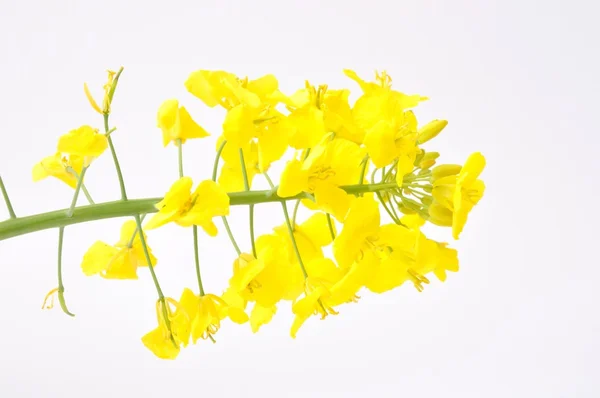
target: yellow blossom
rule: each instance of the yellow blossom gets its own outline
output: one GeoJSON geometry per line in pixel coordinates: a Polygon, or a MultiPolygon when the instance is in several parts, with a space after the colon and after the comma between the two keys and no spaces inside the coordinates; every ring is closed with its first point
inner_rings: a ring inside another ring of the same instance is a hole
{"type": "Polygon", "coordinates": [[[470,155],[463,167],[459,169],[453,165],[442,165],[433,170],[432,185],[433,185],[432,194],[435,200],[429,208],[429,214],[432,218],[432,221],[442,225],[452,225],[452,232],[454,239],[458,239],[461,232],[467,220],[468,214],[479,201],[483,195],[485,189],[485,185],[483,181],[478,179],[485,166],[485,159],[482,154],[477,152],[470,155]]]}
{"type": "Polygon", "coordinates": [[[162,359],[174,359],[178,356],[181,346],[185,347],[188,345],[190,334],[191,319],[182,304],[170,298],[166,298],[157,301],[156,306],[156,314],[159,326],[142,337],[143,344],[157,356],[162,359]]]}
{"type": "Polygon", "coordinates": [[[282,174],[278,191],[278,195],[285,198],[304,192],[314,194],[316,205],[319,209],[331,214],[339,221],[343,221],[352,199],[340,186],[354,184],[359,180],[360,171],[359,164],[365,155],[359,146],[345,139],[332,139],[326,135],[318,145],[313,148],[307,158],[303,160],[293,160],[288,162],[282,174]]]}
{"type": "Polygon", "coordinates": [[[191,290],[186,288],[182,294],[180,304],[192,320],[191,327],[191,335],[194,345],[200,338],[204,339],[213,338],[213,335],[217,333],[220,327],[220,321],[228,317],[234,322],[240,324],[244,323],[248,321],[248,317],[243,310],[237,307],[228,305],[226,301],[219,297],[213,294],[199,295],[194,294],[191,290]]]}
{"type": "Polygon", "coordinates": [[[229,214],[229,197],[223,188],[216,183],[210,180],[206,180],[201,182],[193,193],[191,191],[192,185],[192,181],[190,177],[183,177],[174,183],[161,201],[154,206],[159,210],[146,224],[145,229],[154,229],[170,222],[174,222],[185,227],[193,225],[201,226],[209,236],[216,236],[218,231],[212,219],[217,216],[224,216],[229,214]]]}
{"type": "Polygon", "coordinates": [[[38,181],[46,178],[52,176],[64,182],[71,187],[75,189],[77,182],[77,175],[81,173],[83,166],[83,158],[75,155],[63,156],[59,151],[53,155],[46,157],[34,166],[32,173],[33,181],[38,181]]]}
{"type": "MultiPolygon", "coordinates": [[[[81,265],[83,272],[88,276],[98,274],[104,278],[109,279],[137,279],[137,268],[141,266],[147,266],[147,262],[135,220],[129,220],[124,223],[121,229],[121,233],[120,240],[114,245],[110,245],[101,241],[96,241],[88,250],[85,254],[81,265]]],[[[149,246],[148,249],[152,265],[155,266],[157,261],[153,255],[149,246]]]]}
{"type": "Polygon", "coordinates": [[[83,166],[87,167],[93,159],[98,157],[107,149],[108,145],[107,137],[103,134],[99,134],[97,130],[87,125],[84,125],[67,133],[59,138],[58,146],[57,150],[60,152],[84,158],[83,166]]]}
{"type": "Polygon", "coordinates": [[[178,139],[183,144],[187,139],[202,138],[209,136],[209,133],[207,132],[193,120],[191,116],[184,106],[179,106],[179,101],[175,99],[171,99],[166,101],[160,106],[157,117],[157,125],[162,130],[163,138],[163,145],[166,147],[171,140],[177,145],[178,139]]]}

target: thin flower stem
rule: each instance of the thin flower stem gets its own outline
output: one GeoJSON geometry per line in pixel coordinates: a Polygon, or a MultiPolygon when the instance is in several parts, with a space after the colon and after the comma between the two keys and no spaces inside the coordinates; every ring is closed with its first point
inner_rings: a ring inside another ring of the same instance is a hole
{"type": "MultiPolygon", "coordinates": [[[[249,217],[250,235],[252,251],[253,256],[256,258],[257,254],[255,245],[254,222],[254,206],[252,203],[249,207],[249,217]]],[[[250,185],[248,176],[246,168],[246,165],[242,148],[240,148],[239,152],[241,167],[244,183],[245,192],[250,190],[250,185]]]]}
{"type": "MultiPolygon", "coordinates": [[[[131,248],[133,245],[133,243],[138,232],[138,228],[136,224],[136,227],[127,245],[128,248],[131,248]]],[[[144,220],[147,214],[142,214],[141,219],[141,223],[144,220]]]]}
{"type": "MultiPolygon", "coordinates": [[[[228,141],[223,140],[217,151],[214,162],[213,167],[212,177],[212,181],[217,182],[217,174],[220,157],[224,148],[228,141]]],[[[226,216],[222,216],[221,218],[226,229],[229,238],[238,256],[242,253],[234,237],[228,222],[226,216]]]]}
{"type": "Polygon", "coordinates": [[[66,302],[64,298],[64,287],[62,277],[62,253],[64,233],[64,227],[59,227],[58,252],[58,265],[57,269],[58,285],[58,295],[60,306],[64,313],[72,317],[76,316],[69,311],[66,305],[66,302]]]}
{"type": "Polygon", "coordinates": [[[183,166],[183,156],[182,147],[183,145],[181,139],[177,139],[178,155],[179,176],[181,179],[184,175],[183,166]]]}
{"type": "Polygon", "coordinates": [[[95,204],[95,203],[92,198],[84,183],[82,183],[81,188],[81,189],[86,197],[87,201],[88,199],[89,204],[95,204]]]}
{"type": "Polygon", "coordinates": [[[369,161],[369,155],[367,154],[363,160],[362,165],[360,176],[360,178],[358,182],[359,185],[362,185],[364,183],[364,179],[366,171],[369,161]]]}
{"type": "Polygon", "coordinates": [[[221,154],[227,142],[226,140],[223,140],[217,151],[213,167],[212,179],[215,183],[217,180],[217,176],[218,166],[221,154]]]}
{"type": "Polygon", "coordinates": [[[298,261],[302,270],[305,279],[309,277],[306,270],[299,250],[296,241],[293,231],[293,228],[291,224],[287,208],[286,202],[281,202],[281,203],[285,217],[289,235],[298,261]]]}
{"type": "MultiPolygon", "coordinates": [[[[112,136],[108,135],[107,138],[109,146],[117,174],[118,179],[121,193],[121,200],[125,201],[127,200],[127,196],[123,177],[118,159],[114,145],[112,141],[112,136]]],[[[104,122],[105,133],[108,133],[110,131],[109,126],[109,114],[103,114],[104,122]]],[[[121,71],[121,69],[114,80],[116,81],[121,71]]],[[[113,83],[113,87],[116,86],[116,82],[113,83]]]]}
{"type": "Polygon", "coordinates": [[[145,257],[154,283],[156,288],[159,299],[164,301],[164,296],[153,267],[149,252],[143,231],[141,223],[141,219],[139,214],[135,214],[135,218],[140,237],[145,257]]]}
{"type": "Polygon", "coordinates": [[[230,240],[238,256],[242,253],[233,235],[227,219],[225,216],[222,216],[222,220],[230,240]]]}
{"type": "Polygon", "coordinates": [[[334,230],[332,219],[330,214],[327,214],[327,220],[329,228],[330,233],[333,241],[336,237],[334,230]]]}
{"type": "Polygon", "coordinates": [[[299,198],[295,203],[293,211],[292,220],[292,227],[295,231],[296,223],[297,214],[301,201],[299,198]]]}
{"type": "Polygon", "coordinates": [[[11,219],[17,218],[13,208],[6,189],[2,179],[0,175],[0,188],[9,213],[11,219]]]}
{"type": "Polygon", "coordinates": [[[79,176],[75,190],[69,210],[67,212],[67,216],[70,217],[73,215],[74,208],[75,208],[81,187],[83,183],[84,177],[89,166],[84,166],[86,167],[83,167],[80,175],[79,176]]]}
{"type": "Polygon", "coordinates": [[[204,296],[205,294],[204,290],[201,276],[199,260],[198,243],[198,237],[197,226],[193,225],[194,247],[195,261],[195,265],[198,283],[200,296],[204,296]]]}
{"type": "MultiPolygon", "coordinates": [[[[95,204],[89,192],[86,187],[84,182],[82,182],[81,189],[86,197],[87,201],[88,199],[89,204],[95,204]]],[[[72,167],[68,166],[67,168],[66,166],[66,171],[75,176],[76,179],[79,179],[79,175],[72,167]]]]}

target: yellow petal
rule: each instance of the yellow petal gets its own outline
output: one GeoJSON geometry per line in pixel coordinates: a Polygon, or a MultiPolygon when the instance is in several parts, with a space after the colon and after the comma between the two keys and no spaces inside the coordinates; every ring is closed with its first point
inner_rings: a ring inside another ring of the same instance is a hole
{"type": "Polygon", "coordinates": [[[352,198],[342,189],[332,184],[325,182],[321,182],[315,188],[315,200],[318,206],[323,210],[333,215],[339,222],[343,222],[349,209],[352,198]]]}
{"type": "Polygon", "coordinates": [[[261,326],[269,323],[272,319],[278,308],[274,305],[270,307],[264,307],[256,303],[253,308],[250,317],[250,322],[253,333],[257,333],[261,326]]]}
{"type": "Polygon", "coordinates": [[[96,241],[88,250],[84,255],[81,267],[84,274],[90,276],[107,270],[111,266],[111,262],[117,257],[120,250],[101,241],[96,241]]]}
{"type": "Polygon", "coordinates": [[[158,357],[162,359],[175,359],[178,355],[181,349],[173,343],[169,337],[165,336],[165,332],[160,326],[143,336],[142,339],[143,344],[158,357]]]}
{"type": "Polygon", "coordinates": [[[288,162],[280,178],[280,184],[276,193],[281,197],[289,197],[294,196],[302,192],[308,191],[308,172],[302,169],[302,162],[295,159],[288,162]]]}

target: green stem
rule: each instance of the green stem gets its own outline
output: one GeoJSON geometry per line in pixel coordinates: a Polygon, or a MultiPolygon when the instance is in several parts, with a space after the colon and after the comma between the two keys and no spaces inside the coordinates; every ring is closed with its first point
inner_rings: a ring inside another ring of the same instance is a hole
{"type": "Polygon", "coordinates": [[[6,189],[1,177],[0,175],[0,190],[1,190],[11,219],[15,219],[16,215],[13,208],[6,189]]]}
{"type": "Polygon", "coordinates": [[[194,247],[195,261],[195,265],[200,296],[204,296],[205,294],[204,290],[201,276],[199,260],[198,245],[198,237],[197,226],[193,225],[194,247]]]}
{"type": "MultiPolygon", "coordinates": [[[[249,207],[249,221],[250,233],[252,252],[253,255],[256,259],[257,255],[255,244],[254,223],[254,206],[252,203],[249,207]]],[[[244,183],[245,192],[250,190],[250,185],[248,176],[242,147],[241,149],[240,147],[239,152],[241,167],[244,183]]]]}
{"type": "MultiPolygon", "coordinates": [[[[10,219],[0,222],[0,241],[17,236],[47,229],[103,219],[133,216],[137,214],[152,213],[157,211],[155,205],[163,199],[159,197],[155,198],[136,199],[125,201],[120,200],[76,207],[71,217],[66,216],[67,209],[63,209],[34,215],[10,219]]],[[[270,190],[263,190],[229,193],[231,206],[279,202],[307,198],[306,194],[302,193],[292,197],[284,198],[278,196],[274,184],[270,190]]],[[[398,187],[394,182],[385,184],[370,184],[341,186],[347,193],[355,195],[360,193],[385,191],[398,187]]]]}
{"type": "MultiPolygon", "coordinates": [[[[138,232],[138,228],[136,224],[136,227],[127,245],[128,248],[131,248],[133,245],[133,243],[138,232]]],[[[143,214],[141,217],[141,221],[142,223],[146,216],[146,214],[143,214]]]]}
{"type": "MultiPolygon", "coordinates": [[[[82,181],[81,188],[81,189],[84,193],[89,204],[95,204],[89,192],[86,187],[85,183],[83,182],[82,181]]],[[[67,168],[66,166],[66,171],[75,176],[76,179],[79,179],[79,175],[73,168],[68,166],[67,168]]]]}
{"type": "Polygon", "coordinates": [[[68,310],[64,296],[64,287],[62,277],[62,254],[64,231],[64,226],[59,228],[58,253],[58,265],[57,269],[58,277],[58,295],[60,306],[64,313],[72,317],[76,316],[68,310]]]}
{"type": "Polygon", "coordinates": [[[295,231],[297,214],[301,200],[297,200],[294,207],[292,218],[292,227],[295,231]]]}
{"type": "Polygon", "coordinates": [[[164,300],[164,296],[153,267],[149,252],[143,231],[141,221],[139,213],[134,215],[139,233],[145,257],[154,283],[158,294],[159,300],[164,300]]]}
{"type": "Polygon", "coordinates": [[[330,214],[327,214],[327,220],[330,232],[333,241],[334,239],[335,241],[336,236],[334,231],[332,219],[330,214]]]}
{"type": "Polygon", "coordinates": [[[234,237],[233,236],[232,232],[226,217],[222,215],[222,220],[225,227],[230,240],[238,256],[242,253],[234,237]]]}
{"type": "Polygon", "coordinates": [[[89,204],[95,204],[95,203],[92,198],[84,183],[82,183],[81,188],[81,189],[86,197],[87,201],[88,199],[89,204]]]}
{"type": "Polygon", "coordinates": [[[218,166],[221,154],[227,142],[226,140],[223,140],[217,151],[213,167],[212,179],[215,183],[217,180],[217,176],[218,166]]]}
{"type": "Polygon", "coordinates": [[[309,277],[306,270],[299,250],[296,242],[289,216],[287,208],[286,202],[281,202],[285,217],[289,235],[298,261],[302,270],[305,279],[309,277]]]}
{"type": "Polygon", "coordinates": [[[178,160],[179,172],[179,176],[181,179],[184,175],[183,166],[183,160],[182,143],[181,139],[177,139],[176,142],[177,142],[178,152],[178,160]]]}
{"type": "Polygon", "coordinates": [[[359,185],[363,184],[366,171],[369,161],[369,155],[366,155],[364,159],[363,160],[362,168],[361,169],[360,178],[358,182],[359,185]]]}
{"type": "MultiPolygon", "coordinates": [[[[109,135],[107,138],[109,146],[117,174],[119,182],[121,194],[121,200],[125,201],[127,200],[127,196],[124,181],[116,152],[114,145],[112,141],[112,137],[109,135]]],[[[104,113],[104,123],[105,133],[109,133],[109,115],[104,113]]],[[[113,87],[117,86],[115,81],[115,83],[113,83],[113,87]]],[[[116,81],[118,77],[118,74],[115,80],[116,81]]],[[[121,71],[120,69],[119,75],[121,71]]]]}
{"type": "Polygon", "coordinates": [[[84,177],[89,166],[85,166],[87,167],[83,167],[81,174],[79,176],[75,190],[69,210],[67,212],[67,216],[70,217],[73,215],[74,208],[75,208],[81,187],[83,183],[84,177]]]}

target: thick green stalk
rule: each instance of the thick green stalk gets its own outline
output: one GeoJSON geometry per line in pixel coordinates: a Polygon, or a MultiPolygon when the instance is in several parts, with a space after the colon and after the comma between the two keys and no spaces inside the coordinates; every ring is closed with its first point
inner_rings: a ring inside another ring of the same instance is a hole
{"type": "MultiPolygon", "coordinates": [[[[0,222],[0,241],[25,234],[47,229],[103,219],[133,216],[137,214],[152,213],[156,212],[155,204],[163,199],[158,198],[135,199],[126,201],[122,200],[75,207],[72,216],[68,217],[66,213],[67,209],[63,209],[35,215],[15,218],[0,222]]],[[[302,193],[292,197],[282,198],[278,196],[275,189],[229,193],[231,206],[278,202],[307,198],[306,194],[302,193]]],[[[398,186],[394,183],[372,184],[341,186],[347,193],[356,195],[360,193],[384,191],[398,186]]]]}

